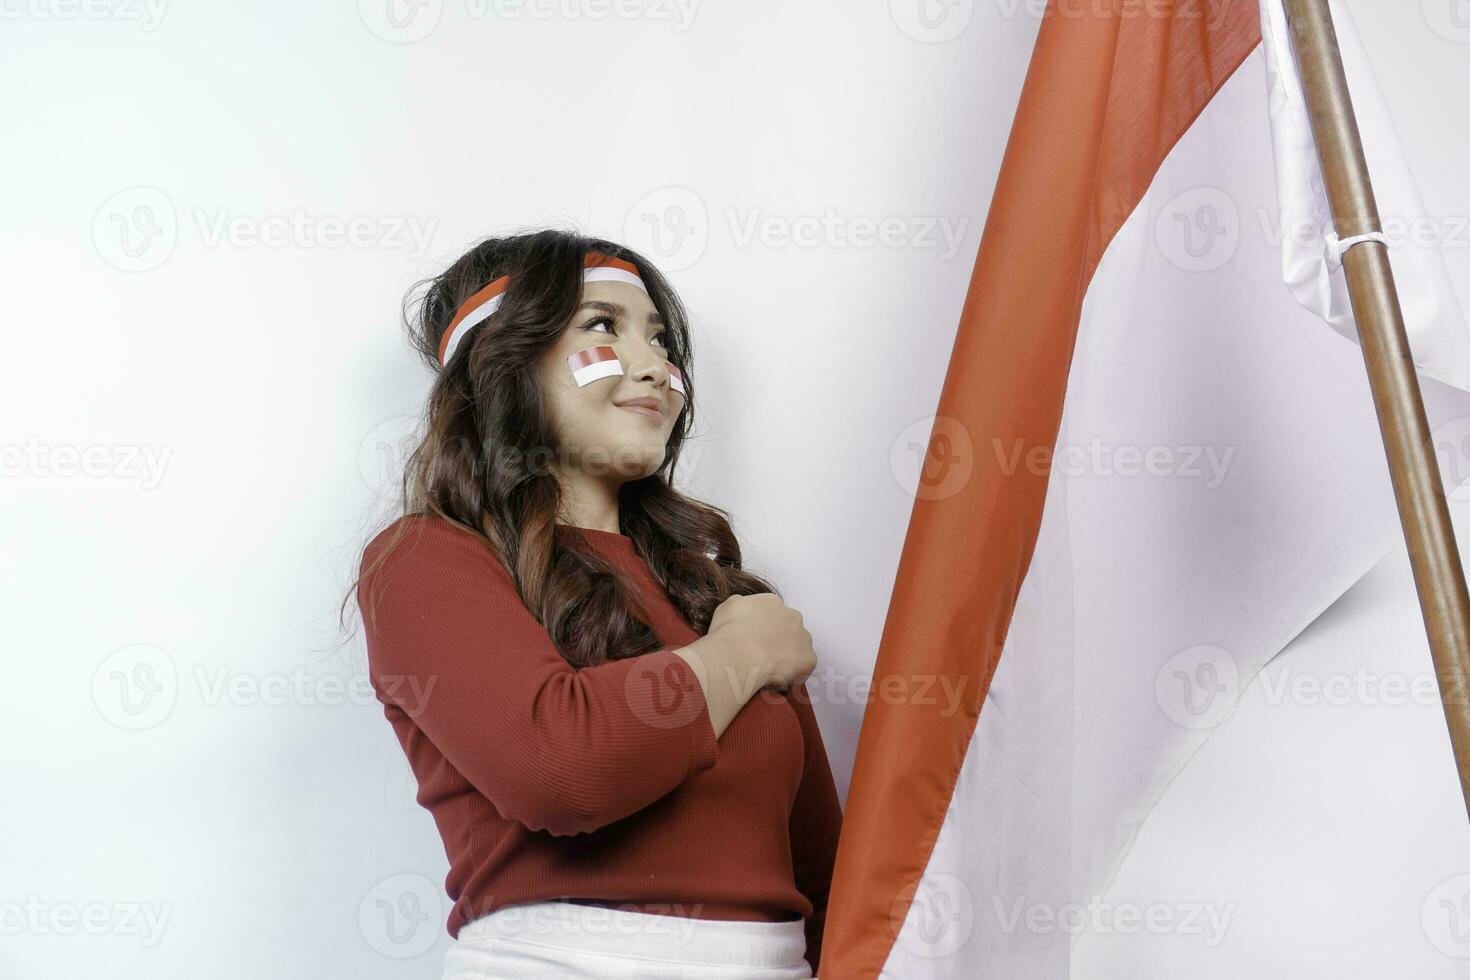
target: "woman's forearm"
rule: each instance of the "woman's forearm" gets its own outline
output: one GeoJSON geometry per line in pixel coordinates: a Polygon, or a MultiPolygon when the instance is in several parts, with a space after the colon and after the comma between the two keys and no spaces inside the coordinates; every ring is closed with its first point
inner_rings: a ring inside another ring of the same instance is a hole
{"type": "Polygon", "coordinates": [[[672,651],[691,665],[703,689],[713,729],[718,738],[740,710],[764,685],[767,678],[757,651],[744,648],[729,642],[720,636],[711,634],[701,637],[692,643],[672,651]]]}

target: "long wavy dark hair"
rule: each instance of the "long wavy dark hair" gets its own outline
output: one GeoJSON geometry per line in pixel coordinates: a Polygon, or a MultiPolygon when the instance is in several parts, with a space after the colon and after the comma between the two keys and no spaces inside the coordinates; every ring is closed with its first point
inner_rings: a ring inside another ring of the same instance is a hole
{"type": "MultiPolygon", "coordinates": [[[[481,538],[512,575],[523,602],[547,630],[564,659],[578,667],[639,655],[660,646],[651,628],[634,615],[629,584],[615,567],[590,549],[571,547],[556,533],[561,484],[540,460],[556,444],[535,366],[541,354],[555,344],[580,303],[583,257],[592,250],[634,263],[665,325],[668,357],[682,371],[686,401],[670,435],[662,465],[651,475],[623,483],[619,491],[619,524],[688,623],[703,635],[717,606],[731,595],[779,592],[770,582],[742,568],[741,552],[725,511],[677,492],[669,483],[695,416],[696,394],[687,312],[664,276],[641,255],[616,243],[557,229],[545,229],[483,240],[438,275],[415,284],[404,303],[403,317],[412,345],[437,374],[426,401],[423,438],[409,454],[402,478],[397,528],[377,557],[375,568],[407,531],[409,516],[436,515],[481,538]],[[512,277],[499,309],[459,344],[447,365],[439,367],[439,342],[458,306],[487,284],[506,274],[512,277]]],[[[361,567],[342,608],[371,569],[361,567]]]]}

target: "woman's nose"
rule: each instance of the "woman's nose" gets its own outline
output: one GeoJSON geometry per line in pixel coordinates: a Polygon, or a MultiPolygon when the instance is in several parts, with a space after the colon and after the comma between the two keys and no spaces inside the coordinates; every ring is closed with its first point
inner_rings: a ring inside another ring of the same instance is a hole
{"type": "Polygon", "coordinates": [[[662,355],[650,343],[628,340],[630,350],[618,350],[618,356],[628,368],[627,372],[629,376],[638,380],[649,379],[662,383],[667,379],[668,369],[662,355]]]}

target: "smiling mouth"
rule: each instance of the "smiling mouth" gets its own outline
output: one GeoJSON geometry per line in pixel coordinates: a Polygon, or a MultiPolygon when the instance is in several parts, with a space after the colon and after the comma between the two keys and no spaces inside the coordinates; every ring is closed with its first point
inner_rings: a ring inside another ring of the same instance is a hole
{"type": "Polygon", "coordinates": [[[618,407],[639,415],[653,422],[663,422],[663,415],[659,410],[639,405],[623,405],[618,407]]]}

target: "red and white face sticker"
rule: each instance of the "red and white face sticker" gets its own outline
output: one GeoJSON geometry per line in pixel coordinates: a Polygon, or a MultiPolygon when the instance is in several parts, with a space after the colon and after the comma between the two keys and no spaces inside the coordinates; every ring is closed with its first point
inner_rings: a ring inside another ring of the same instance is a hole
{"type": "MultiPolygon", "coordinates": [[[[575,382],[579,388],[603,378],[623,375],[625,372],[614,348],[610,346],[595,346],[568,355],[567,362],[575,382]]],[[[667,365],[673,390],[685,395],[685,388],[681,372],[676,365],[669,363],[667,365]]]]}

